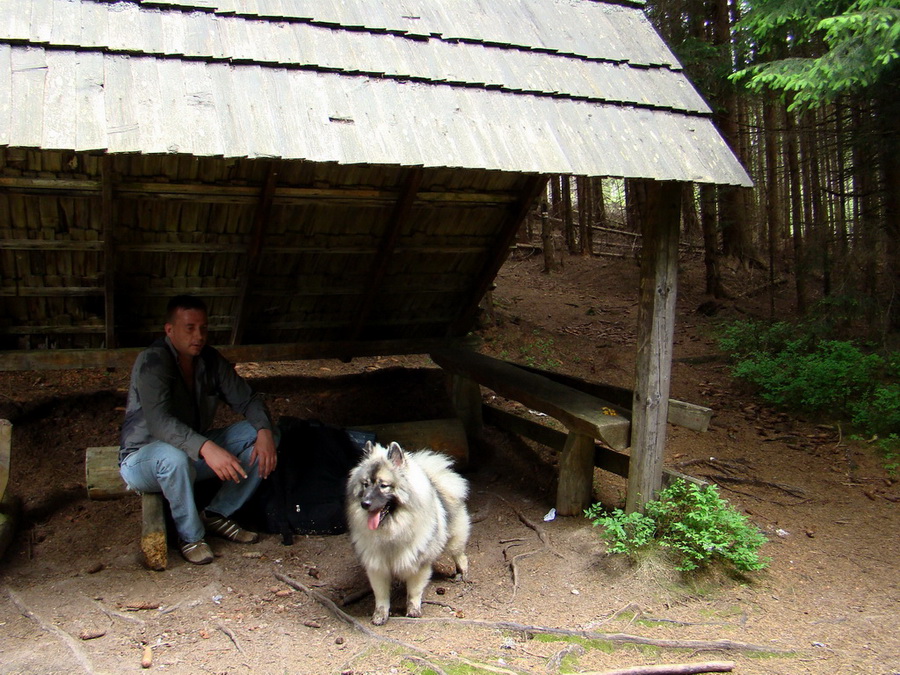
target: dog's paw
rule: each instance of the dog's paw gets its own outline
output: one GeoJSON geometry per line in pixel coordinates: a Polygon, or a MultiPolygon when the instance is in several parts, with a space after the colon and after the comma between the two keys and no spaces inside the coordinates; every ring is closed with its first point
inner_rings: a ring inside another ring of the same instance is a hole
{"type": "Polygon", "coordinates": [[[421,618],[422,615],[421,606],[420,604],[409,603],[407,607],[407,617],[414,618],[421,618]]]}
{"type": "Polygon", "coordinates": [[[389,613],[388,609],[376,608],[372,616],[372,624],[380,626],[385,624],[388,619],[389,613]]]}

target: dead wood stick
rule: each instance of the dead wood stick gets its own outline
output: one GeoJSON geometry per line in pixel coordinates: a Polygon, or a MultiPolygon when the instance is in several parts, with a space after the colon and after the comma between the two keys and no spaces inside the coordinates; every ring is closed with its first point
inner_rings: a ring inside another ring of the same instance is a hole
{"type": "Polygon", "coordinates": [[[99,609],[111,619],[113,618],[117,618],[143,626],[146,622],[138,617],[111,609],[94,600],[93,602],[97,605],[99,609]]]}
{"type": "Polygon", "coordinates": [[[237,637],[233,631],[219,621],[216,626],[219,630],[229,637],[235,646],[238,651],[243,654],[244,651],[237,637]]]}
{"type": "Polygon", "coordinates": [[[340,604],[342,606],[347,606],[356,602],[366,597],[372,593],[371,588],[367,587],[365,588],[358,589],[349,593],[342,598],[340,604]]]}
{"type": "Polygon", "coordinates": [[[720,672],[731,672],[735,664],[731,661],[718,662],[675,664],[667,664],[644,666],[640,666],[601,672],[597,671],[584,673],[581,675],[691,675],[699,673],[720,672]]]}
{"type": "MultiPolygon", "coordinates": [[[[337,618],[341,621],[349,625],[358,631],[370,637],[381,639],[379,635],[356,619],[342,610],[330,599],[323,594],[308,587],[300,582],[293,579],[279,572],[275,572],[274,576],[288,585],[307,594],[312,599],[321,604],[333,614],[337,618]]],[[[420,651],[417,648],[413,651],[420,651]]]]}
{"type": "Polygon", "coordinates": [[[13,603],[18,609],[22,615],[38,624],[43,630],[56,636],[70,649],[86,673],[93,674],[94,672],[91,662],[76,640],[66,632],[59,628],[45,621],[29,609],[18,595],[11,588],[7,588],[7,593],[13,603]]]}
{"type": "Polygon", "coordinates": [[[500,499],[506,503],[514,512],[519,520],[525,525],[534,531],[538,536],[541,542],[555,555],[560,558],[565,558],[551,546],[548,535],[544,529],[526,517],[519,509],[506,499],[499,495],[495,495],[500,499]]]}
{"type": "Polygon", "coordinates": [[[791,650],[780,650],[772,647],[723,639],[709,640],[676,640],[647,638],[642,636],[620,633],[601,633],[590,631],[531,625],[505,621],[494,622],[472,619],[451,619],[444,617],[423,617],[412,620],[397,616],[397,621],[434,622],[451,622],[463,625],[477,626],[490,629],[515,631],[525,633],[540,633],[579,637],[592,640],[601,640],[626,644],[638,644],[675,649],[691,649],[699,651],[737,651],[760,652],[773,654],[790,653],[791,650]]]}

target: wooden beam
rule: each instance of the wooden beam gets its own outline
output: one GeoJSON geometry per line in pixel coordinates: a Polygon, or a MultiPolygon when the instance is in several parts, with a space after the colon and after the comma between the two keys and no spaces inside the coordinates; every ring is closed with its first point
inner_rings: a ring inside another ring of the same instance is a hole
{"type": "MultiPolygon", "coordinates": [[[[242,185],[214,185],[198,183],[128,182],[116,185],[116,195],[131,199],[162,199],[214,203],[253,204],[259,200],[259,188],[242,185]]],[[[399,196],[398,190],[337,187],[333,188],[281,186],[273,194],[273,204],[286,205],[302,203],[346,201],[351,202],[386,203],[396,202],[399,196]]],[[[92,197],[102,192],[102,180],[90,180],[55,178],[0,177],[0,189],[11,192],[33,194],[55,194],[76,197],[92,197]]],[[[462,192],[428,191],[416,197],[422,201],[460,205],[477,205],[510,204],[518,201],[519,197],[511,192],[462,192]]]]}
{"type": "MultiPolygon", "coordinates": [[[[430,339],[363,341],[338,341],[259,345],[217,346],[221,353],[233,363],[256,361],[277,361],[333,358],[345,360],[357,357],[411,354],[426,354],[439,348],[467,346],[468,342],[464,337],[453,342],[443,338],[430,339]]],[[[0,351],[0,371],[57,370],[91,368],[131,368],[138,354],[144,348],[120,348],[111,350],[66,349],[52,350],[22,350],[0,351]]]]}
{"type": "Polygon", "coordinates": [[[636,209],[642,230],[641,275],[637,338],[638,346],[632,416],[632,449],[626,501],[626,512],[642,511],[645,503],[653,499],[662,486],[663,454],[665,447],[673,345],[682,185],[676,182],[659,182],[634,179],[631,192],[636,198],[636,209]]]}
{"type": "Polygon", "coordinates": [[[494,257],[487,261],[469,295],[471,300],[460,312],[457,318],[451,325],[448,331],[448,336],[460,336],[469,331],[476,316],[480,302],[491,286],[496,276],[509,254],[517,233],[535,202],[545,192],[549,177],[545,175],[534,175],[527,178],[519,199],[508,207],[508,215],[497,240],[494,257]]]}
{"type": "MultiPolygon", "coordinates": [[[[633,390],[608,384],[589,381],[569,375],[548,371],[525,365],[517,364],[521,368],[540,374],[552,380],[585,392],[610,402],[613,408],[630,417],[634,394],[633,390]]],[[[668,423],[684,427],[695,431],[704,432],[708,430],[713,412],[710,408],[670,398],[667,419],[668,423]]]]}
{"type": "Polygon", "coordinates": [[[239,293],[233,305],[235,307],[230,344],[236,345],[241,343],[247,319],[247,306],[250,287],[258,271],[263,241],[270,217],[278,174],[275,163],[270,163],[265,181],[260,192],[254,215],[252,227],[246,250],[239,282],[239,293]]]}
{"type": "Polygon", "coordinates": [[[423,176],[423,169],[417,168],[409,171],[399,198],[396,203],[388,220],[374,260],[369,272],[366,291],[358,305],[355,323],[350,333],[350,339],[358,339],[361,334],[369,316],[375,308],[374,302],[381,290],[402,230],[409,220],[413,204],[419,190],[423,176]]]}
{"type": "Polygon", "coordinates": [[[115,230],[116,210],[114,198],[112,162],[112,157],[104,155],[102,159],[101,168],[102,185],[101,196],[101,218],[103,245],[105,345],[109,349],[116,349],[115,316],[116,245],[115,240],[115,230]]]}
{"type": "Polygon", "coordinates": [[[468,350],[444,350],[430,353],[432,360],[447,372],[469,378],[505,397],[514,400],[557,419],[571,431],[601,439],[612,447],[622,449],[629,445],[630,423],[627,418],[614,414],[604,414],[605,402],[595,397],[557,383],[508,363],[468,350]]]}

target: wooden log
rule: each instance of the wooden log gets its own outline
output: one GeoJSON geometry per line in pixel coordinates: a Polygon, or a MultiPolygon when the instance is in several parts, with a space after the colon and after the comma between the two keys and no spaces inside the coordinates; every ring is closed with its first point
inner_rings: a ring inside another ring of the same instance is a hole
{"type": "Polygon", "coordinates": [[[11,491],[6,493],[0,501],[0,558],[2,558],[10,544],[12,543],[21,511],[21,501],[11,491]]]}
{"type": "Polygon", "coordinates": [[[141,548],[146,566],[150,569],[158,571],[166,570],[167,564],[167,538],[164,511],[165,500],[161,493],[143,493],[142,498],[142,527],[141,548]]]}
{"type": "Polygon", "coordinates": [[[85,473],[88,496],[91,499],[109,499],[120,498],[130,493],[119,472],[118,460],[119,446],[87,447],[85,458],[85,473]]]}
{"type": "Polygon", "coordinates": [[[560,456],[556,503],[557,513],[561,516],[581,515],[592,502],[594,439],[590,436],[571,431],[567,436],[563,450],[560,456]]]}
{"type": "Polygon", "coordinates": [[[376,441],[384,445],[396,440],[406,450],[431,449],[448,455],[453,458],[455,464],[459,469],[468,465],[469,454],[466,430],[461,420],[456,418],[430,420],[359,426],[353,428],[362,431],[367,431],[376,434],[376,441]]]}
{"type": "Polygon", "coordinates": [[[0,499],[4,497],[9,480],[11,465],[11,455],[12,425],[8,420],[0,419],[0,499]]]}
{"type": "Polygon", "coordinates": [[[468,436],[474,438],[479,435],[483,427],[482,410],[482,397],[480,385],[470,378],[452,373],[447,373],[447,388],[449,397],[457,413],[463,424],[468,436]]]}
{"type": "Polygon", "coordinates": [[[634,180],[633,191],[642,227],[641,274],[637,338],[638,348],[632,414],[633,427],[631,457],[626,502],[626,512],[642,511],[645,503],[655,498],[655,494],[662,486],[663,454],[665,445],[674,332],[679,233],[682,189],[680,183],[634,180]]]}

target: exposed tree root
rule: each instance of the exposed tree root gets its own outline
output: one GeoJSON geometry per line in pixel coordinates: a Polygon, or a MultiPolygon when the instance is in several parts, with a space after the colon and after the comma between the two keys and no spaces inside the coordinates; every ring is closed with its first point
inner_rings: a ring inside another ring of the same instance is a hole
{"type": "Polygon", "coordinates": [[[586,672],[581,675],[691,675],[699,673],[720,672],[729,672],[733,670],[735,663],[730,661],[723,662],[692,663],[682,664],[667,664],[633,667],[600,672],[586,672]]]}
{"type": "Polygon", "coordinates": [[[403,617],[397,617],[397,621],[432,622],[443,622],[482,627],[497,630],[519,631],[528,634],[549,634],[626,644],[635,644],[652,646],[669,649],[692,649],[698,651],[735,651],[756,652],[772,654],[790,654],[791,650],[781,650],[763,645],[758,645],[725,639],[709,640],[680,640],[656,639],[621,633],[606,633],[541,626],[502,621],[497,622],[468,619],[453,619],[441,617],[410,619],[403,617]]]}
{"type": "Polygon", "coordinates": [[[76,640],[66,632],[59,628],[46,622],[39,616],[35,614],[27,607],[22,599],[11,588],[7,588],[7,593],[13,603],[19,610],[22,615],[38,624],[43,630],[56,636],[69,648],[85,672],[93,674],[94,672],[92,665],[89,659],[76,640]]]}
{"type": "Polygon", "coordinates": [[[237,637],[233,631],[219,621],[216,626],[218,630],[224,633],[232,641],[239,653],[245,653],[237,637]]]}

